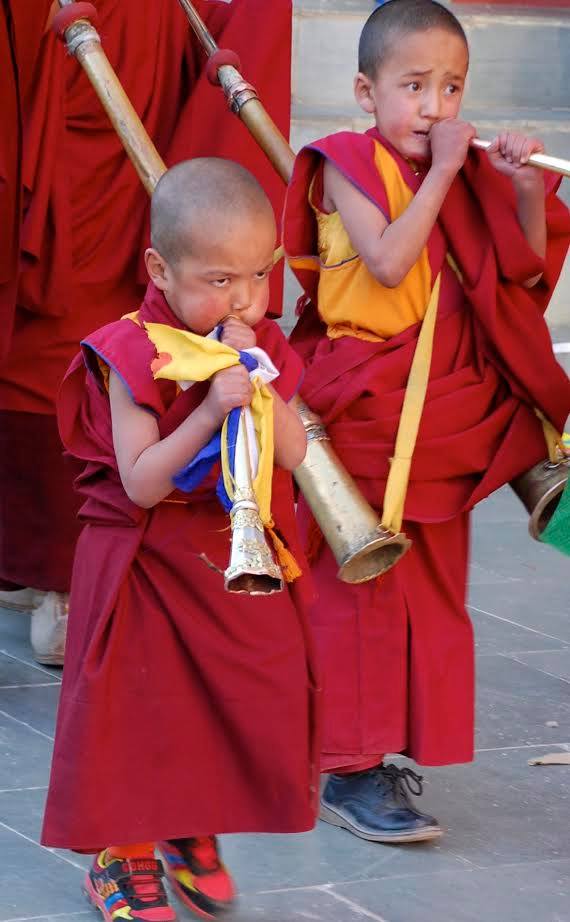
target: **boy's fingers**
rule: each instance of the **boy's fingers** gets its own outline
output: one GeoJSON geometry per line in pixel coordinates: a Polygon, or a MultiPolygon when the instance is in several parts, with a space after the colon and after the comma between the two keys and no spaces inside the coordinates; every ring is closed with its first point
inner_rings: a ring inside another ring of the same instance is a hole
{"type": "Polygon", "coordinates": [[[544,146],[542,142],[538,139],[534,138],[525,138],[525,147],[524,151],[525,163],[527,162],[529,157],[534,153],[544,153],[544,146]]]}
{"type": "Polygon", "coordinates": [[[526,139],[524,136],[516,135],[513,137],[512,152],[512,156],[513,162],[517,163],[521,163],[521,158],[525,143],[526,139]]]}

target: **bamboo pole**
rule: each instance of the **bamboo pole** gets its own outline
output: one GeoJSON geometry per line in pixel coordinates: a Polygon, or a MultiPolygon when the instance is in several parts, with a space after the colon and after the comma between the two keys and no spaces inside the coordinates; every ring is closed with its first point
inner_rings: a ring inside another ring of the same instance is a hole
{"type": "MultiPolygon", "coordinates": [[[[295,158],[294,153],[288,142],[263,106],[254,87],[248,83],[237,69],[230,64],[221,64],[218,70],[218,79],[232,111],[239,116],[283,180],[288,183],[291,177],[295,158]]],[[[220,51],[213,37],[191,2],[187,0],[179,0],[182,7],[196,36],[210,58],[220,51]]]]}
{"type": "MultiPolygon", "coordinates": [[[[271,119],[258,98],[255,89],[248,84],[237,70],[230,65],[221,65],[218,71],[218,78],[232,110],[241,118],[285,182],[289,182],[294,162],[294,154],[288,142],[271,119]]],[[[217,44],[190,0],[179,0],[192,28],[207,54],[210,58],[219,51],[217,44]]],[[[570,161],[544,154],[532,154],[529,159],[528,164],[570,177],[570,161]]],[[[471,141],[471,146],[484,150],[491,146],[491,142],[476,138],[471,141]]]]}
{"type": "MultiPolygon", "coordinates": [[[[166,170],[166,166],[153,144],[112,67],[101,45],[101,39],[95,27],[86,19],[79,19],[65,30],[65,39],[69,53],[75,56],[85,71],[147,192],[151,194],[159,179],[166,170]]],[[[68,7],[73,5],[74,0],[59,0],[60,7],[68,7]]]]}

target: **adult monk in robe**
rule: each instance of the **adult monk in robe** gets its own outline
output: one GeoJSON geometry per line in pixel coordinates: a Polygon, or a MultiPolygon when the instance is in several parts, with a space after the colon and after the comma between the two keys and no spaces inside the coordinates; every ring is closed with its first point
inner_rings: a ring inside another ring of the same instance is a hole
{"type": "MultiPolygon", "coordinates": [[[[13,108],[17,90],[23,129],[23,218],[20,236],[20,280],[14,298],[14,258],[8,273],[13,297],[1,305],[5,344],[0,373],[0,602],[12,608],[36,609],[32,620],[32,643],[36,660],[46,663],[62,663],[67,619],[67,601],[77,529],[72,464],[63,458],[56,424],[54,402],[58,387],[82,337],[105,322],[116,319],[139,303],[145,282],[138,255],[145,232],[147,196],[84,72],[48,27],[49,3],[21,4],[3,2],[17,31],[11,46],[16,72],[25,71],[27,78],[16,85],[16,73],[0,90],[13,108]]],[[[205,54],[197,45],[177,0],[160,0],[149,5],[142,17],[137,0],[96,0],[98,29],[107,55],[152,140],[167,163],[206,154],[232,157],[251,168],[270,196],[277,212],[282,207],[283,185],[243,125],[229,115],[223,94],[208,83],[204,71],[205,54]]],[[[241,55],[244,72],[266,98],[272,115],[284,134],[289,130],[291,0],[268,4],[261,0],[201,0],[196,6],[221,47],[233,48],[241,55]],[[262,40],[251,44],[252,24],[262,40]]],[[[273,278],[272,311],[279,313],[281,282],[278,271],[273,278]]],[[[16,218],[3,200],[0,226],[12,226],[16,218]]],[[[16,159],[11,152],[12,173],[6,179],[12,189],[16,159]]]]}
{"type": "Polygon", "coordinates": [[[421,779],[412,769],[383,764],[385,753],[402,753],[428,766],[465,762],[473,758],[474,677],[472,628],[465,606],[469,540],[469,512],[476,503],[547,456],[543,427],[536,410],[561,432],[570,409],[570,382],[554,357],[543,314],[563,263],[570,235],[569,211],[555,196],[556,180],[525,164],[531,152],[543,149],[539,142],[505,131],[485,154],[468,149],[476,130],[458,117],[468,62],[467,41],[458,20],[445,8],[428,0],[393,0],[372,13],[363,30],[355,97],[377,126],[363,135],[344,132],[310,144],[298,156],[285,208],[284,248],[309,298],[292,338],[308,366],[301,396],[324,420],[334,447],[368,501],[381,511],[408,377],[424,314],[438,277],[440,289],[429,379],[404,510],[404,530],[414,544],[400,562],[377,581],[358,585],[341,584],[335,577],[337,568],[302,500],[299,511],[313,555],[318,598],[311,615],[324,675],[325,718],[322,768],[331,774],[321,797],[321,818],[368,839],[383,842],[407,842],[439,837],[443,830],[435,818],[418,810],[408,794],[422,792],[421,779]]]}

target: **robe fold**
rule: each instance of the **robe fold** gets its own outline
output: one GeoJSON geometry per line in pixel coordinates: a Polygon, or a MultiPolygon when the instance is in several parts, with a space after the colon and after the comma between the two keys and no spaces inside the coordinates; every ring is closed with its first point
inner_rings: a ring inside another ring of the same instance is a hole
{"type": "MultiPolygon", "coordinates": [[[[171,433],[204,398],[208,384],[197,384],[181,392],[172,381],[155,381],[150,366],[157,354],[141,323],[149,321],[182,327],[152,283],[136,320],[122,319],[87,337],[62,386],[59,402],[60,431],[67,450],[85,466],[76,484],[83,499],[81,518],[85,525],[78,541],[73,574],[66,658],[43,835],[45,844],[93,852],[109,844],[232,832],[295,832],[310,829],[314,822],[317,762],[314,671],[306,621],[308,575],[271,597],[230,596],[223,589],[223,571],[229,562],[230,540],[229,520],[216,497],[214,472],[191,494],[176,491],[149,511],[132,504],[121,485],[113,449],[110,408],[103,371],[111,366],[124,382],[136,403],[157,417],[161,438],[171,433]]],[[[258,345],[268,352],[280,373],[273,386],[285,401],[298,390],[302,365],[274,321],[263,319],[256,328],[258,345]]],[[[274,468],[272,511],[277,529],[306,572],[297,538],[290,473],[274,468]]]]}
{"type": "MultiPolygon", "coordinates": [[[[319,597],[312,614],[325,688],[323,768],[341,768],[375,754],[403,751],[421,763],[434,764],[468,761],[473,753],[473,641],[465,600],[468,553],[468,512],[476,503],[546,456],[545,440],[535,407],[561,430],[570,411],[570,381],[556,361],[543,314],[563,264],[570,237],[569,211],[555,196],[557,181],[550,175],[545,176],[548,246],[544,262],[531,250],[518,223],[512,185],[491,167],[485,156],[473,150],[452,186],[426,246],[433,280],[443,271],[429,382],[413,460],[404,514],[404,529],[414,542],[411,551],[379,581],[355,587],[335,581],[336,568],[329,549],[324,547],[313,567],[319,597]],[[534,289],[525,289],[520,283],[541,271],[544,277],[534,289]]],[[[375,165],[378,145],[391,156],[403,180],[414,193],[423,180],[374,129],[361,136],[347,131],[313,143],[299,154],[285,205],[284,238],[286,253],[308,297],[291,340],[307,365],[301,396],[322,417],[337,453],[370,503],[380,511],[408,377],[421,323],[412,324],[384,341],[370,342],[351,334],[332,339],[318,313],[323,269],[317,258],[317,224],[308,197],[311,182],[327,158],[390,219],[386,186],[375,165]]],[[[315,531],[303,500],[298,511],[304,530],[315,531]]],[[[370,303],[370,312],[384,310],[381,296],[370,303]]]]}
{"type": "MultiPolygon", "coordinates": [[[[76,503],[57,445],[54,397],[82,337],[133,309],[141,300],[146,282],[141,257],[147,237],[148,198],[82,68],[45,25],[49,4],[35,4],[33,13],[11,2],[13,28],[18,30],[12,46],[16,75],[0,89],[12,112],[18,96],[23,150],[21,170],[20,275],[17,293],[2,301],[4,357],[0,362],[0,427],[14,428],[6,414],[16,414],[23,462],[19,470],[18,497],[25,493],[25,505],[14,505],[13,465],[0,459],[0,489],[6,498],[8,518],[0,514],[0,545],[12,548],[9,560],[0,553],[0,579],[44,589],[68,590],[76,503]],[[42,505],[42,497],[52,497],[40,532],[25,511],[42,505]],[[42,415],[41,429],[50,431],[41,447],[37,440],[37,418],[42,415]],[[38,449],[46,463],[36,466],[38,449]],[[56,482],[50,475],[59,466],[56,482]]],[[[251,169],[267,191],[278,214],[285,193],[278,177],[243,125],[228,110],[222,91],[209,85],[204,72],[205,54],[197,45],[177,0],[151,3],[142,18],[137,0],[97,0],[98,24],[104,50],[156,147],[169,165],[194,156],[229,156],[251,169]]],[[[286,135],[289,127],[291,3],[287,0],[267,4],[262,0],[199,0],[196,6],[221,47],[232,47],[241,57],[244,74],[257,87],[274,120],[286,135]],[[250,37],[253,23],[261,40],[252,48],[250,37]]],[[[12,214],[1,196],[3,176],[14,177],[15,151],[8,150],[9,169],[2,166],[7,139],[0,150],[0,218],[15,222],[18,203],[12,202],[12,214]]],[[[279,270],[272,277],[271,311],[281,313],[281,282],[279,270]]]]}

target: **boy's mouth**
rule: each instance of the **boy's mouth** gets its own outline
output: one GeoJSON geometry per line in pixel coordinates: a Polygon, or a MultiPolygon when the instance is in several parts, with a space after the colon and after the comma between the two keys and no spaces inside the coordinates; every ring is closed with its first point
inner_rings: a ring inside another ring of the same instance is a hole
{"type": "Polygon", "coordinates": [[[429,137],[430,131],[428,130],[416,130],[412,133],[416,136],[426,139],[429,137]]]}

